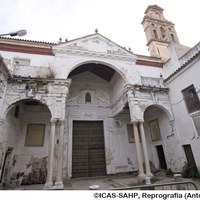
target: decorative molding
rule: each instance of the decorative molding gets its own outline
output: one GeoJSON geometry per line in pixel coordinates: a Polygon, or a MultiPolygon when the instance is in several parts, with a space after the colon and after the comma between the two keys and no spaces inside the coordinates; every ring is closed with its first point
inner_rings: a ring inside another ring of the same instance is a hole
{"type": "Polygon", "coordinates": [[[78,55],[89,56],[102,58],[119,59],[128,60],[134,62],[135,62],[136,57],[133,53],[128,51],[129,50],[124,49],[118,45],[108,39],[104,37],[99,34],[95,35],[86,36],[85,38],[80,38],[70,42],[70,41],[66,43],[54,46],[53,47],[53,51],[54,53],[78,55]]]}
{"type": "Polygon", "coordinates": [[[121,120],[114,120],[114,127],[117,128],[117,129],[122,127],[122,123],[121,120]]]}
{"type": "Polygon", "coordinates": [[[58,50],[54,50],[55,55],[56,53],[65,54],[77,55],[86,56],[102,58],[106,58],[113,59],[123,60],[130,61],[135,63],[135,56],[129,56],[122,54],[123,55],[111,53],[105,52],[99,52],[83,50],[77,49],[78,50],[70,49],[58,49],[60,50],[56,49],[58,50]]]}

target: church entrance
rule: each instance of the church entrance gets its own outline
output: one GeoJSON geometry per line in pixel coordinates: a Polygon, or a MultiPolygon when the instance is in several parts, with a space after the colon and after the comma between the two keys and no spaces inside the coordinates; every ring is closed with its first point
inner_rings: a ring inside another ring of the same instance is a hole
{"type": "Polygon", "coordinates": [[[105,155],[104,139],[103,122],[101,121],[73,121],[73,138],[72,159],[72,177],[83,177],[102,176],[106,174],[105,155]]]}

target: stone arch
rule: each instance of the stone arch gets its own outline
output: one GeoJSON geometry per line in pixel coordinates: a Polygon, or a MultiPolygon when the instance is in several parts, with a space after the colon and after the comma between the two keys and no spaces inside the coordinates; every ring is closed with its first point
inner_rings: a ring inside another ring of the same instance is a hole
{"type": "Polygon", "coordinates": [[[165,112],[165,113],[168,117],[170,121],[173,121],[174,120],[173,115],[170,111],[170,109],[169,108],[159,104],[149,103],[151,104],[148,104],[144,110],[143,114],[143,118],[144,120],[144,115],[146,110],[149,108],[154,106],[161,109],[161,110],[165,112]]]}
{"type": "Polygon", "coordinates": [[[150,160],[154,163],[156,168],[161,169],[167,169],[171,168],[173,172],[174,171],[178,171],[180,168],[180,160],[178,156],[179,154],[179,143],[178,138],[176,134],[175,126],[173,116],[169,108],[159,104],[151,104],[146,107],[146,108],[144,112],[144,126],[146,139],[149,147],[150,160]]]}
{"type": "Polygon", "coordinates": [[[36,99],[32,99],[24,98],[26,99],[15,100],[14,99],[12,103],[11,103],[6,107],[5,108],[3,114],[3,120],[5,118],[10,109],[11,109],[17,104],[21,102],[28,101],[34,101],[38,103],[38,104],[42,104],[42,105],[46,106],[51,114],[52,117],[52,112],[49,106],[45,103],[40,100],[36,99]]]}
{"type": "MultiPolygon", "coordinates": [[[[116,101],[117,97],[122,98],[122,92],[127,84],[128,80],[124,72],[120,68],[115,66],[109,62],[105,62],[97,60],[85,60],[81,62],[77,62],[74,66],[69,68],[68,74],[67,78],[71,78],[72,82],[69,91],[69,97],[66,106],[70,108],[68,112],[69,135],[68,148],[67,156],[63,159],[69,160],[65,164],[67,169],[67,173],[69,177],[73,176],[73,143],[72,143],[76,122],[77,121],[87,121],[91,122],[96,121],[100,121],[103,123],[102,136],[103,134],[104,148],[105,157],[107,160],[107,150],[109,147],[109,141],[107,136],[110,130],[104,125],[110,120],[108,113],[112,112],[112,107],[110,106],[112,102],[116,101]],[[115,74],[108,79],[90,69],[96,64],[102,65],[102,71],[107,71],[107,68],[111,68],[109,69],[115,74]],[[90,92],[91,98],[91,103],[85,103],[85,95],[90,92]],[[87,73],[86,68],[93,73],[87,73]],[[98,79],[98,77],[92,75],[98,75],[101,79],[98,79]],[[73,114],[78,112],[78,115],[73,114]],[[89,68],[86,67],[89,66],[89,68]]],[[[111,173],[111,169],[109,165],[105,165],[107,173],[111,173]]],[[[117,108],[123,109],[123,105],[119,104],[117,108]]]]}
{"type": "Polygon", "coordinates": [[[76,62],[78,63],[74,64],[74,66],[70,68],[69,72],[68,70],[67,78],[71,72],[78,67],[85,64],[91,64],[93,63],[100,64],[104,65],[113,69],[119,74],[120,74],[120,75],[126,83],[130,83],[129,82],[126,75],[118,68],[114,65],[110,63],[104,61],[94,60],[88,60],[81,62],[76,62]]]}
{"type": "Polygon", "coordinates": [[[51,112],[48,106],[42,102],[36,99],[20,99],[12,102],[6,109],[4,114],[5,119],[4,126],[2,133],[2,141],[4,145],[4,154],[5,156],[9,149],[10,156],[9,159],[3,158],[9,171],[8,173],[4,173],[8,170],[2,171],[3,182],[8,185],[11,184],[37,184],[39,183],[44,184],[46,180],[46,171],[48,151],[49,138],[50,126],[50,120],[52,116],[51,112]],[[16,176],[17,173],[19,177],[16,176]]]}

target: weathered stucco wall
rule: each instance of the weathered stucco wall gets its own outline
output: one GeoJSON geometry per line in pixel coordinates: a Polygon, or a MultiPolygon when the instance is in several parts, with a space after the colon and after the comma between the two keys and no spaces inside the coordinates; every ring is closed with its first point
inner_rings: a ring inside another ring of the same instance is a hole
{"type": "Polygon", "coordinates": [[[47,170],[46,168],[48,152],[49,137],[50,125],[49,126],[50,120],[50,114],[48,110],[45,106],[28,106],[23,104],[19,102],[19,103],[15,105],[11,108],[7,114],[6,119],[5,127],[3,133],[6,137],[6,141],[5,141],[7,148],[12,148],[9,159],[10,163],[7,176],[7,180],[11,180],[7,183],[13,186],[20,184],[28,184],[45,183],[46,179],[46,174],[47,170]],[[25,144],[27,133],[28,124],[45,124],[44,142],[42,146],[38,146],[32,147],[25,144]],[[20,106],[20,111],[17,117],[14,116],[15,112],[16,105],[20,106]]]}
{"type": "Polygon", "coordinates": [[[110,116],[111,111],[110,107],[111,103],[110,99],[115,99],[123,89],[123,83],[122,79],[118,78],[114,84],[111,80],[111,84],[104,80],[89,72],[85,72],[78,75],[72,76],[72,84],[70,88],[69,98],[67,102],[66,111],[66,119],[68,119],[68,123],[69,133],[67,136],[65,144],[68,148],[68,152],[65,159],[66,161],[64,168],[68,169],[67,170],[68,176],[71,176],[72,150],[73,120],[93,121],[98,120],[102,120],[104,124],[104,130],[105,150],[106,162],[107,174],[112,174],[124,172],[135,171],[137,170],[137,161],[134,147],[135,148],[133,143],[129,143],[128,137],[127,128],[126,124],[130,123],[130,118],[129,113],[119,116],[115,119],[110,116]],[[88,91],[91,95],[91,103],[85,103],[85,95],[88,91]],[[119,90],[118,92],[117,87],[119,90]]]}
{"type": "MultiPolygon", "coordinates": [[[[181,91],[186,88],[192,85],[193,84],[196,90],[198,96],[200,99],[200,86],[199,75],[200,71],[199,69],[200,61],[197,59],[192,62],[179,74],[176,75],[167,82],[167,86],[171,88],[169,93],[171,101],[173,111],[175,118],[175,123],[177,132],[180,139],[180,144],[182,145],[191,144],[191,147],[193,152],[197,167],[200,168],[199,151],[199,135],[196,128],[195,127],[192,117],[200,114],[199,111],[195,112],[189,114],[187,110],[185,102],[181,91]]],[[[187,160],[186,159],[183,147],[182,148],[182,156],[183,156],[185,161],[187,160]]]]}
{"type": "Polygon", "coordinates": [[[148,147],[150,156],[150,160],[155,166],[158,170],[160,167],[160,165],[157,152],[156,150],[156,146],[161,145],[163,146],[164,153],[166,161],[167,166],[168,170],[170,168],[174,171],[180,172],[181,168],[182,158],[180,154],[179,142],[176,135],[174,128],[173,122],[170,122],[170,120],[164,110],[155,106],[151,106],[151,108],[146,110],[145,113],[144,117],[145,121],[145,130],[148,147]],[[149,122],[154,121],[152,120],[156,120],[158,121],[161,138],[157,141],[153,141],[151,136],[149,122]]]}

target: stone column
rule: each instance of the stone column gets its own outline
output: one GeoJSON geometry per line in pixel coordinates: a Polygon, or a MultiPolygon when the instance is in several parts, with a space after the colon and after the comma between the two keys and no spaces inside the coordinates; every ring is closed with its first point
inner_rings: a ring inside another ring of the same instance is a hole
{"type": "Polygon", "coordinates": [[[128,99],[129,108],[130,112],[131,122],[133,125],[134,137],[135,141],[136,151],[138,162],[139,172],[138,176],[138,180],[140,184],[143,183],[144,180],[146,176],[144,173],[142,157],[142,153],[139,139],[138,126],[137,128],[138,121],[141,121],[143,116],[137,100],[135,96],[134,96],[135,94],[133,90],[134,89],[128,89],[127,93],[128,99]]]}
{"type": "Polygon", "coordinates": [[[0,143],[3,142],[3,132],[4,124],[5,120],[4,119],[0,119],[0,143]]]}
{"type": "Polygon", "coordinates": [[[55,140],[55,131],[56,121],[57,120],[53,119],[51,121],[51,128],[49,140],[49,145],[48,160],[47,177],[46,182],[44,188],[47,189],[52,189],[53,187],[53,170],[54,156],[55,140]]]}
{"type": "Polygon", "coordinates": [[[144,158],[145,166],[146,176],[147,176],[152,178],[153,176],[152,172],[151,174],[149,159],[147,148],[146,140],[144,131],[143,122],[140,122],[139,124],[141,137],[143,150],[144,154],[144,158]]]}
{"type": "Polygon", "coordinates": [[[0,177],[2,173],[3,163],[4,157],[6,153],[6,152],[5,144],[4,139],[5,141],[3,133],[4,124],[5,120],[1,119],[0,120],[0,177]]]}
{"type": "Polygon", "coordinates": [[[62,172],[63,162],[63,148],[64,140],[63,142],[64,138],[64,122],[65,122],[64,120],[60,120],[60,127],[59,142],[58,153],[57,168],[56,176],[55,189],[62,189],[64,188],[62,178],[62,174],[63,170],[62,172]]]}
{"type": "Polygon", "coordinates": [[[138,161],[139,172],[138,177],[139,183],[142,183],[145,177],[146,177],[144,173],[143,165],[142,156],[141,148],[139,139],[139,135],[138,131],[137,122],[133,122],[134,140],[135,139],[136,152],[138,161]]]}

